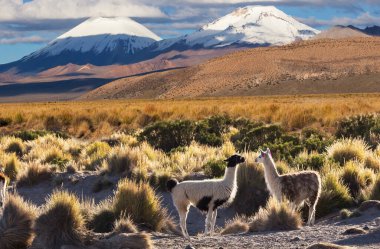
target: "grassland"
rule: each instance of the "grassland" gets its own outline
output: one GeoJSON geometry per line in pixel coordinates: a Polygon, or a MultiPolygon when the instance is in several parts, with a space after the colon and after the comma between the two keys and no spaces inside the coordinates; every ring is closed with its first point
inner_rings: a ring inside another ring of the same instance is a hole
{"type": "Polygon", "coordinates": [[[117,131],[130,132],[143,127],[151,123],[162,120],[177,120],[182,119],[197,120],[214,115],[227,115],[234,119],[240,117],[267,123],[279,123],[288,131],[296,131],[308,127],[312,127],[329,132],[335,132],[336,121],[348,116],[359,114],[375,113],[380,112],[380,94],[356,94],[352,95],[326,95],[292,96],[250,97],[208,98],[189,100],[110,100],[87,102],[60,102],[0,104],[0,133],[9,134],[15,131],[26,130],[44,130],[59,131],[75,137],[86,138],[97,138],[110,135],[117,131]]]}

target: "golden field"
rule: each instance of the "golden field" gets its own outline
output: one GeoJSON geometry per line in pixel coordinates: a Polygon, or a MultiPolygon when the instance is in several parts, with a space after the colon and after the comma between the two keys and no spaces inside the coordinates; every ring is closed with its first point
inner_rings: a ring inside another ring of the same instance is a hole
{"type": "Polygon", "coordinates": [[[288,131],[295,131],[307,127],[314,127],[329,132],[334,132],[336,121],[348,116],[359,114],[374,113],[380,112],[380,94],[348,94],[346,95],[324,95],[290,96],[252,97],[206,98],[188,100],[109,100],[74,102],[19,103],[7,104],[0,104],[0,132],[4,134],[22,130],[46,130],[61,131],[77,137],[94,138],[110,135],[116,131],[128,132],[145,126],[150,123],[160,120],[171,120],[184,119],[197,120],[214,115],[228,115],[233,118],[240,117],[272,123],[279,123],[288,131]]]}

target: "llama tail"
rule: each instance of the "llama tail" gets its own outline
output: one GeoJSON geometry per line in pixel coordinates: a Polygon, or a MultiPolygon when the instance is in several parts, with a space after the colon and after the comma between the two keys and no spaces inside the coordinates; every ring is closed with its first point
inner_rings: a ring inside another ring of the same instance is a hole
{"type": "Polygon", "coordinates": [[[168,191],[171,192],[172,192],[173,189],[177,186],[178,182],[176,179],[171,179],[167,181],[166,186],[168,191]]]}

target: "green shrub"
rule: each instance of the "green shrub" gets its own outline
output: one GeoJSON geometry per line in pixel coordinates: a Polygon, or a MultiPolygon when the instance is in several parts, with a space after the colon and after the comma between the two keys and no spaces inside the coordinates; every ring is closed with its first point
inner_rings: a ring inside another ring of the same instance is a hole
{"type": "Polygon", "coordinates": [[[231,123],[231,121],[228,117],[224,116],[213,116],[209,118],[201,121],[196,124],[195,133],[195,139],[198,143],[211,146],[217,147],[221,146],[223,142],[222,135],[223,134],[227,132],[229,127],[231,123]]]}
{"type": "Polygon", "coordinates": [[[338,122],[338,127],[336,132],[336,136],[339,138],[360,138],[364,139],[368,144],[370,141],[370,134],[373,127],[379,122],[379,118],[375,115],[370,114],[368,115],[359,115],[347,118],[344,119],[338,122]]]}
{"type": "Polygon", "coordinates": [[[343,139],[337,141],[333,144],[327,148],[327,151],[328,157],[343,166],[346,162],[354,160],[360,161],[360,162],[364,161],[368,152],[368,147],[366,143],[362,140],[356,139],[343,139]]]}
{"type": "Polygon", "coordinates": [[[340,209],[349,207],[352,205],[353,201],[348,188],[339,180],[339,176],[338,172],[332,171],[326,175],[322,179],[322,192],[318,202],[317,207],[316,213],[317,217],[322,217],[329,214],[334,211],[340,209]]]}
{"type": "Polygon", "coordinates": [[[154,231],[161,231],[164,229],[167,218],[166,210],[161,205],[161,201],[149,184],[142,182],[137,183],[127,179],[119,181],[113,202],[113,211],[117,217],[121,217],[121,215],[128,215],[132,220],[138,224],[154,231]]]}
{"type": "Polygon", "coordinates": [[[148,126],[140,133],[138,137],[140,141],[146,141],[154,147],[154,148],[161,149],[166,152],[169,152],[173,149],[183,146],[189,146],[192,141],[194,137],[195,124],[191,121],[185,120],[180,120],[176,121],[160,121],[148,126]]]}
{"type": "Polygon", "coordinates": [[[249,224],[250,228],[250,231],[258,232],[259,231],[270,231],[291,230],[295,230],[301,228],[302,224],[302,218],[300,213],[296,209],[292,208],[292,205],[286,200],[280,203],[273,197],[269,199],[269,200],[265,208],[260,208],[253,218],[252,222],[249,224]]]}
{"type": "Polygon", "coordinates": [[[207,176],[211,178],[219,178],[223,176],[224,176],[225,169],[226,167],[226,163],[222,160],[212,160],[208,162],[207,162],[204,167],[204,171],[207,176]]]}

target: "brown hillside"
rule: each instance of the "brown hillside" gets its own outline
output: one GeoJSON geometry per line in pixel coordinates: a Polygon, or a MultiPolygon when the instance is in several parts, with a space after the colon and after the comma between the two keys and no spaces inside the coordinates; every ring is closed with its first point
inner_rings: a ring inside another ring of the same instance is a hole
{"type": "Polygon", "coordinates": [[[103,86],[83,96],[82,99],[128,98],[184,98],[206,96],[255,95],[280,94],[336,93],[373,92],[380,92],[380,38],[353,38],[341,40],[316,40],[296,43],[288,46],[250,49],[234,53],[214,59],[200,65],[187,68],[121,79],[103,86]]]}
{"type": "Polygon", "coordinates": [[[344,39],[358,37],[372,37],[369,35],[365,34],[365,33],[353,28],[349,27],[340,26],[336,26],[324,31],[312,38],[315,39],[344,39]]]}

